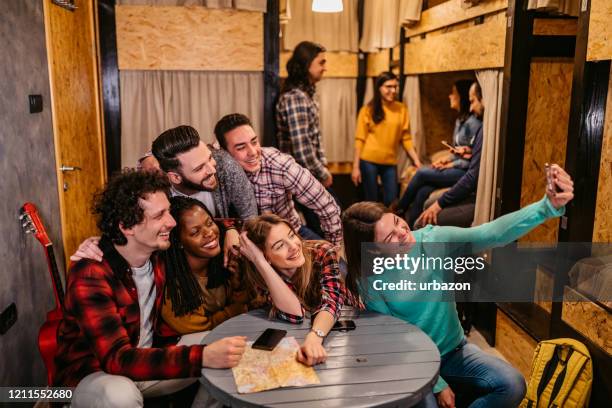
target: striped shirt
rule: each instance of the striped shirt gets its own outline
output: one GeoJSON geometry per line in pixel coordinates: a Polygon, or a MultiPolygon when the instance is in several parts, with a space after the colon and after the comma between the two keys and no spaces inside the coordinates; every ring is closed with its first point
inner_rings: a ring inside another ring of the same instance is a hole
{"type": "Polygon", "coordinates": [[[333,198],[320,182],[316,180],[310,172],[300,165],[290,156],[272,147],[261,147],[261,169],[255,173],[246,172],[247,176],[253,185],[259,213],[272,213],[286,219],[297,232],[302,224],[294,205],[293,198],[314,212],[318,217],[326,240],[339,246],[342,242],[342,228],[340,214],[340,209],[333,198]]]}

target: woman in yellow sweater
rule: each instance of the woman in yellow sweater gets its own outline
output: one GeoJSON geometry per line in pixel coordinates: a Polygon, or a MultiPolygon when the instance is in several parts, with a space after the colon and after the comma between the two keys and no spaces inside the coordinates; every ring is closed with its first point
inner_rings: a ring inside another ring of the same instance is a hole
{"type": "Polygon", "coordinates": [[[376,78],[374,87],[375,93],[373,99],[360,110],[357,121],[355,143],[355,151],[351,178],[355,185],[363,183],[364,201],[378,201],[377,177],[380,176],[383,184],[383,203],[388,206],[398,196],[398,179],[396,170],[398,150],[400,142],[417,168],[422,166],[413,146],[411,136],[409,132],[409,116],[406,106],[396,100],[398,89],[398,79],[392,72],[383,72],[376,78]]]}
{"type": "Polygon", "coordinates": [[[167,327],[161,332],[162,336],[193,333],[211,330],[223,321],[266,303],[262,298],[258,298],[237,269],[232,260],[228,269],[224,267],[222,247],[224,234],[220,234],[222,226],[215,223],[210,213],[200,201],[191,198],[178,196],[171,199],[171,213],[178,225],[170,233],[171,247],[163,253],[166,269],[166,292],[162,310],[162,317],[167,327]]]}

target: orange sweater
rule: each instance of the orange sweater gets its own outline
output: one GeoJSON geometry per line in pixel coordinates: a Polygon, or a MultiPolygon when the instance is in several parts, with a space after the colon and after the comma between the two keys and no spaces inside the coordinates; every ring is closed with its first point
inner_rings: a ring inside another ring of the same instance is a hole
{"type": "Polygon", "coordinates": [[[383,104],[383,108],[385,115],[385,119],[377,124],[373,121],[370,107],[366,105],[360,109],[356,127],[355,148],[361,148],[360,159],[378,164],[389,165],[397,165],[398,147],[401,142],[406,150],[412,148],[412,140],[409,130],[409,117],[407,109],[403,103],[396,101],[389,105],[383,104]]]}
{"type": "Polygon", "coordinates": [[[233,317],[246,312],[250,309],[260,307],[265,303],[261,297],[255,295],[253,291],[242,288],[235,287],[244,285],[232,285],[229,282],[216,288],[206,288],[207,278],[198,277],[198,282],[204,296],[204,303],[195,311],[182,316],[176,316],[172,308],[172,303],[170,298],[166,292],[165,301],[162,307],[162,318],[170,327],[181,335],[191,333],[211,330],[221,323],[233,317]]]}

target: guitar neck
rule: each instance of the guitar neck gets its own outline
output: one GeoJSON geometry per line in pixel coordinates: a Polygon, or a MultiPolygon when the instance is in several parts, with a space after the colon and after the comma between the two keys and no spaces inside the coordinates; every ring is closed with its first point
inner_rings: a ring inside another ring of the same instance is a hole
{"type": "Polygon", "coordinates": [[[64,292],[61,280],[54,253],[52,244],[47,244],[45,248],[46,255],[49,268],[49,272],[51,276],[53,287],[56,300],[56,306],[63,309],[64,303],[64,292]]]}

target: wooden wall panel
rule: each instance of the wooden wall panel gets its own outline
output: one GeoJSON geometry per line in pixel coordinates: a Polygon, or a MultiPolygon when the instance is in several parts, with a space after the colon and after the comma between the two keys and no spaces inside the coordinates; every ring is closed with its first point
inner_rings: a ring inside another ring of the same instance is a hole
{"type": "Polygon", "coordinates": [[[606,60],[612,59],[612,24],[610,24],[612,13],[612,1],[608,0],[591,0],[591,5],[588,40],[587,57],[587,61],[606,60]]]}
{"type": "Polygon", "coordinates": [[[600,166],[595,218],[593,236],[593,242],[612,242],[612,72],[611,72],[606,105],[605,124],[600,166]]]}
{"type": "Polygon", "coordinates": [[[497,311],[495,348],[517,369],[524,375],[527,381],[529,380],[533,355],[537,342],[515,323],[505,313],[498,309],[497,311]]]}
{"type": "Polygon", "coordinates": [[[375,77],[379,75],[382,71],[388,71],[389,67],[389,50],[386,50],[375,53],[369,53],[367,63],[367,77],[375,77]]]}
{"type": "Polygon", "coordinates": [[[554,18],[555,19],[547,18],[535,18],[533,25],[533,34],[536,35],[571,36],[575,36],[577,33],[577,19],[570,18],[566,19],[554,18]]]}
{"type": "MultiPolygon", "coordinates": [[[[327,61],[326,66],[327,70],[324,77],[347,78],[356,78],[358,74],[358,57],[356,53],[338,52],[325,52],[327,61]]],[[[279,70],[280,77],[285,78],[287,77],[286,64],[293,52],[281,52],[279,70]]]]}
{"type": "Polygon", "coordinates": [[[410,74],[417,74],[503,67],[504,63],[506,28],[506,18],[503,12],[493,16],[482,24],[438,35],[432,35],[423,40],[412,41],[405,46],[405,73],[410,74]]]}
{"type": "Polygon", "coordinates": [[[474,72],[450,72],[448,73],[429,74],[420,76],[420,85],[422,116],[424,132],[426,140],[426,153],[429,157],[434,153],[445,148],[439,143],[443,140],[451,143],[454,128],[454,124],[458,113],[450,108],[448,96],[455,81],[463,79],[468,79],[475,80],[474,72]]]}
{"type": "Polygon", "coordinates": [[[452,25],[479,16],[506,9],[508,6],[508,0],[492,0],[484,1],[472,7],[466,8],[462,7],[462,0],[450,0],[436,6],[423,11],[419,23],[413,27],[406,29],[406,35],[410,37],[452,25]]]}
{"type": "Polygon", "coordinates": [[[182,7],[139,6],[116,6],[117,41],[119,69],[127,70],[198,70],[239,71],[263,71],[263,15],[258,12],[228,9],[210,9],[196,6],[182,7]]]}
{"type": "Polygon", "coordinates": [[[564,299],[572,301],[564,301],[562,311],[562,319],[571,326],[593,342],[601,347],[612,356],[612,314],[597,304],[590,301],[585,297],[576,291],[566,286],[564,292],[564,299]]]}
{"type": "MultiPolygon", "coordinates": [[[[543,196],[545,189],[544,163],[556,163],[563,166],[565,160],[573,68],[573,62],[562,60],[539,60],[531,62],[526,130],[521,193],[521,207],[538,200],[543,196]]],[[[551,219],[520,240],[523,242],[557,242],[559,219],[551,219]]]]}

